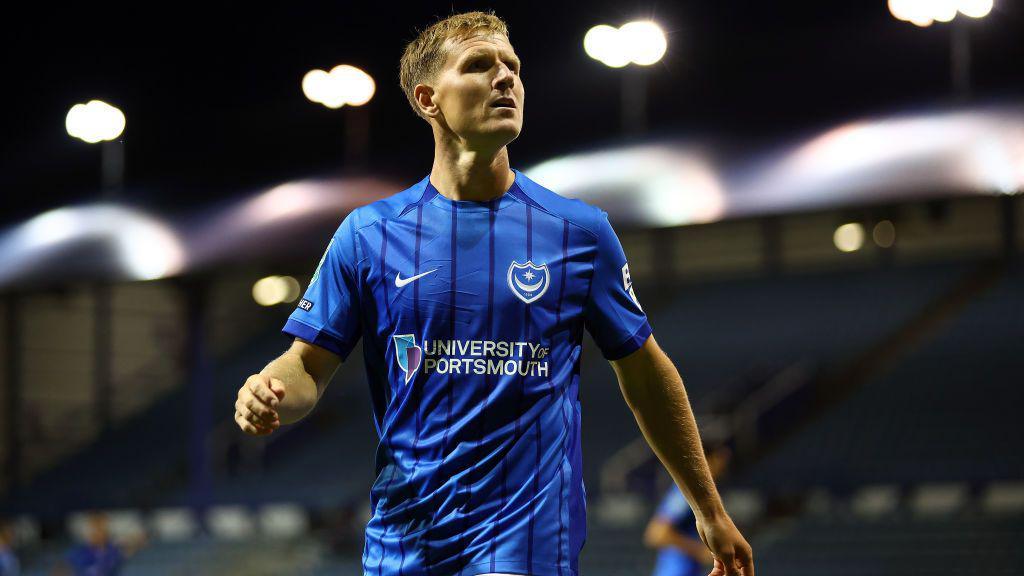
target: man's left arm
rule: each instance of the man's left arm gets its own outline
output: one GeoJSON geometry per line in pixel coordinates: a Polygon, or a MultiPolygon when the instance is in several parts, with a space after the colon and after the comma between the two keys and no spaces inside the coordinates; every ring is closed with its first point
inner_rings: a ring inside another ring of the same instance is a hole
{"type": "Polygon", "coordinates": [[[676,368],[651,335],[640,348],[622,358],[611,361],[625,400],[632,411],[646,440],[694,508],[699,534],[715,557],[714,568],[709,576],[755,576],[751,548],[735,526],[725,510],[707,465],[697,427],[682,380],[676,368]]]}

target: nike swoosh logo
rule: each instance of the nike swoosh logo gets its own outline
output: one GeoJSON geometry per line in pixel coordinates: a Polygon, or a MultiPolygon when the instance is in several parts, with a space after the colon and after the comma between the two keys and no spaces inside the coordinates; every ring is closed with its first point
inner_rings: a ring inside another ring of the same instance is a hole
{"type": "Polygon", "coordinates": [[[401,272],[397,273],[395,279],[395,285],[398,287],[402,287],[412,282],[437,270],[439,268],[436,268],[429,271],[421,273],[412,277],[405,278],[401,278],[401,272]]]}

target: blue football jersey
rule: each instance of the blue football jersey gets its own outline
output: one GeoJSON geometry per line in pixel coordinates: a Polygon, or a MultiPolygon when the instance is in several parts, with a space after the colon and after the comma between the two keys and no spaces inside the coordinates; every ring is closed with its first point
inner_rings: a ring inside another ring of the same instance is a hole
{"type": "Polygon", "coordinates": [[[361,337],[379,445],[363,559],[365,574],[381,576],[464,576],[500,572],[548,576],[578,575],[577,559],[586,537],[586,505],[581,463],[579,381],[583,329],[588,329],[606,359],[619,359],[638,349],[653,331],[636,297],[624,252],[605,212],[582,201],[559,196],[515,170],[515,181],[503,195],[486,202],[452,200],[439,193],[426,177],[410,188],[352,211],[338,227],[297,309],[290,315],[283,332],[326,348],[344,360],[361,337]]]}
{"type": "MultiPolygon", "coordinates": [[[[696,518],[692,509],[682,493],[677,486],[672,485],[663,497],[655,513],[656,517],[672,525],[673,529],[685,536],[700,540],[699,534],[696,527],[696,518]]],[[[704,573],[699,562],[678,548],[670,546],[659,549],[653,576],[699,576],[704,573]]]]}

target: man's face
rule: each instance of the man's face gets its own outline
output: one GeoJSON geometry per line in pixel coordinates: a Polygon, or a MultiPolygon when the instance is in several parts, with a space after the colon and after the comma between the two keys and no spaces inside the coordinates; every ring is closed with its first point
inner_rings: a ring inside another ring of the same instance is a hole
{"type": "Polygon", "coordinates": [[[524,103],[524,87],[519,75],[520,62],[508,40],[503,35],[475,35],[462,41],[449,41],[448,56],[435,84],[433,99],[440,109],[442,118],[438,118],[455,133],[468,141],[499,148],[515,140],[522,128],[524,103]]]}

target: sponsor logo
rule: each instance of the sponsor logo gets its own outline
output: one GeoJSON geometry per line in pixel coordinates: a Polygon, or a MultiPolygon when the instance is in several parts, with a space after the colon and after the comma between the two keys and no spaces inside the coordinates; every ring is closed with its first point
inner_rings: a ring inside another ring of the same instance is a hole
{"type": "Polygon", "coordinates": [[[416,345],[416,338],[413,334],[394,335],[396,361],[405,374],[403,382],[408,383],[421,367],[424,374],[511,375],[549,377],[549,365],[550,347],[532,342],[483,340],[432,340],[424,339],[422,347],[416,345]]]}
{"type": "Polygon", "coordinates": [[[531,260],[523,264],[513,261],[507,271],[507,281],[512,292],[526,304],[536,301],[545,293],[550,283],[550,274],[546,264],[536,265],[531,260]]]}
{"type": "Polygon", "coordinates": [[[628,267],[628,263],[625,263],[621,269],[624,287],[624,289],[629,295],[637,306],[642,310],[634,291],[633,285],[628,267]]]}
{"type": "Polygon", "coordinates": [[[415,375],[420,366],[423,356],[422,349],[416,345],[415,335],[411,334],[406,334],[402,335],[394,335],[393,338],[395,345],[395,356],[400,368],[405,372],[404,383],[408,383],[415,375]]]}
{"type": "Polygon", "coordinates": [[[309,312],[315,304],[313,302],[306,299],[301,299],[298,304],[298,307],[303,310],[309,312]]]}
{"type": "Polygon", "coordinates": [[[402,287],[412,282],[437,270],[439,268],[435,268],[435,269],[425,272],[419,274],[411,277],[405,278],[401,278],[401,272],[396,273],[395,282],[396,287],[402,287]]]}

